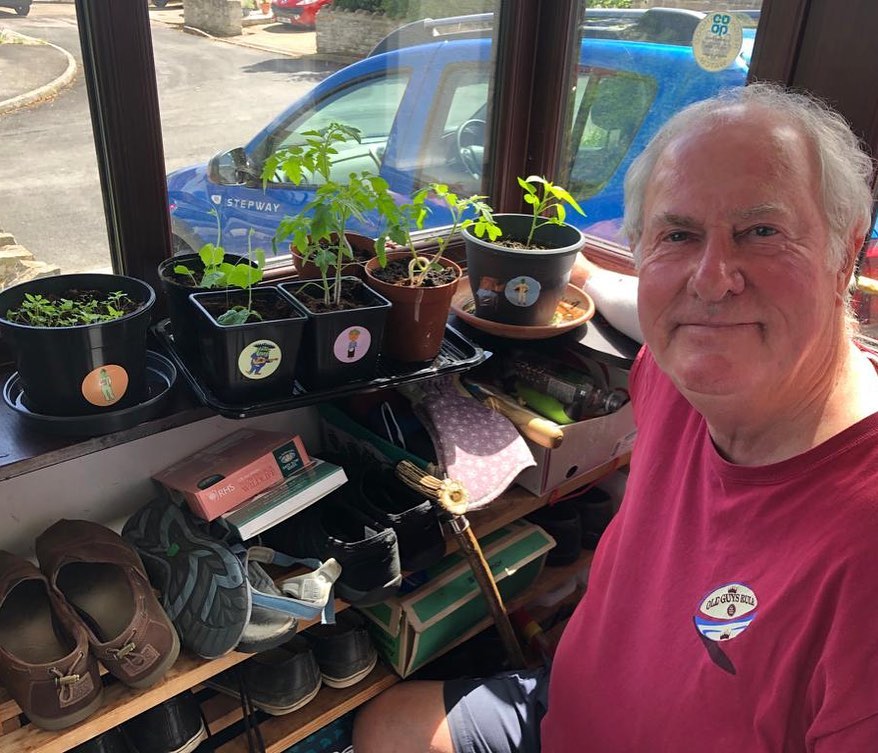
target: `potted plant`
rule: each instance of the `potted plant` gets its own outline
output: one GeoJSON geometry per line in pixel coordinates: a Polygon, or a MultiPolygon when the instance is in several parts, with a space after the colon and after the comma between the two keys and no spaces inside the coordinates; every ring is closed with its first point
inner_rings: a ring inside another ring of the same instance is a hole
{"type": "Polygon", "coordinates": [[[195,311],[189,295],[198,290],[223,290],[234,286],[248,277],[247,269],[254,267],[254,260],[226,252],[221,245],[221,221],[217,210],[212,209],[208,212],[217,219],[217,242],[206,244],[196,253],[173,256],[161,262],[158,267],[158,276],[166,301],[174,344],[180,355],[187,359],[193,358],[196,350],[195,311]]]}
{"type": "MultiPolygon", "coordinates": [[[[349,174],[347,182],[336,181],[331,176],[330,165],[338,143],[346,141],[354,130],[334,122],[323,131],[308,132],[306,145],[285,150],[279,163],[289,179],[296,184],[308,173],[318,172],[323,179],[312,199],[297,216],[283,218],[275,234],[274,243],[291,237],[304,262],[312,261],[319,271],[319,279],[281,283],[278,287],[294,296],[307,310],[309,319],[305,329],[303,346],[309,357],[300,361],[300,376],[306,384],[325,386],[369,378],[374,375],[390,303],[356,277],[345,275],[345,263],[355,259],[347,234],[348,223],[354,218],[363,222],[367,213],[375,210],[380,196],[388,193],[387,183],[382,178],[367,171],[349,174]]],[[[267,165],[264,177],[273,169],[267,165]]]]}
{"type": "MultiPolygon", "coordinates": [[[[231,287],[190,294],[197,313],[198,350],[204,379],[219,398],[235,403],[279,397],[292,393],[295,366],[307,315],[296,302],[276,286],[254,287],[262,280],[265,258],[264,250],[256,249],[254,266],[240,264],[231,269],[226,280],[231,287]]],[[[248,239],[248,260],[253,261],[248,239]]]]}
{"type": "Polygon", "coordinates": [[[531,176],[526,179],[518,178],[518,182],[524,192],[524,201],[532,207],[532,214],[496,214],[493,219],[500,232],[486,239],[468,228],[462,231],[465,240],[468,275],[474,298],[476,316],[484,319],[516,325],[534,326],[549,324],[566,289],[576,255],[585,243],[580,230],[565,222],[567,206],[584,215],[584,212],[568,191],[539,176],[531,176]]]}
{"type": "MultiPolygon", "coordinates": [[[[263,188],[267,185],[268,180],[278,172],[282,172],[291,183],[298,185],[306,180],[314,184],[323,184],[331,181],[332,162],[339,154],[339,147],[352,143],[361,144],[361,132],[354,127],[334,122],[321,131],[312,130],[303,132],[304,143],[282,148],[267,158],[263,167],[263,188]]],[[[292,238],[290,249],[294,268],[299,279],[319,279],[321,275],[320,269],[311,258],[314,252],[309,250],[310,239],[297,216],[286,216],[279,224],[273,240],[274,252],[278,253],[277,242],[292,238]]],[[[375,255],[375,241],[361,234],[345,231],[346,246],[341,253],[341,275],[362,277],[364,264],[375,255]]],[[[331,232],[328,238],[319,241],[322,245],[338,249],[339,239],[331,232]]],[[[361,212],[353,215],[362,220],[364,216],[361,212]]]]}
{"type": "Polygon", "coordinates": [[[67,274],[28,281],[0,292],[0,332],[14,352],[18,374],[29,409],[37,413],[52,416],[72,416],[98,413],[132,406],[146,399],[146,337],[156,293],[146,282],[130,277],[111,274],[67,274]]]}
{"type": "Polygon", "coordinates": [[[380,197],[379,209],[387,224],[378,244],[376,257],[366,264],[365,271],[369,284],[393,303],[386,327],[383,351],[386,355],[404,362],[418,362],[434,359],[440,351],[452,298],[463,273],[457,263],[442,256],[452,236],[462,228],[473,227],[475,233],[494,232],[495,226],[484,196],[459,197],[448,189],[447,185],[434,183],[417,192],[409,204],[397,205],[390,194],[380,197]],[[412,238],[412,229],[422,229],[428,211],[427,198],[432,195],[445,204],[451,213],[452,223],[449,233],[436,239],[435,250],[419,252],[412,238]],[[403,249],[387,252],[384,247],[384,236],[403,249]],[[474,212],[475,217],[465,217],[468,211],[474,212]]]}

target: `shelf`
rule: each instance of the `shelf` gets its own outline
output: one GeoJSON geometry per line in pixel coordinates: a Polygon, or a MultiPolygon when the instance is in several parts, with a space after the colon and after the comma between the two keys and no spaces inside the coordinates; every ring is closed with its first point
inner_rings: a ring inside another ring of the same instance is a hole
{"type": "Polygon", "coordinates": [[[487,357],[484,350],[451,326],[447,326],[439,354],[429,363],[408,364],[379,358],[376,374],[372,379],[349,383],[322,389],[306,389],[298,380],[291,386],[289,395],[282,398],[251,403],[232,403],[218,398],[206,383],[199,365],[190,363],[179,350],[170,331],[170,322],[166,318],[152,328],[153,333],[173,362],[181,376],[201,401],[224,417],[237,419],[262,415],[337,399],[359,393],[382,389],[433,378],[441,375],[465,371],[483,362],[487,357]]]}

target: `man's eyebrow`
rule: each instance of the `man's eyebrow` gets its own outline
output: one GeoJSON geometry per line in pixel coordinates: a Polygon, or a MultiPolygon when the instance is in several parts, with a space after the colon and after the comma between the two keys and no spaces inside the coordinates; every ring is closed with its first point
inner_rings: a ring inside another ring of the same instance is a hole
{"type": "Polygon", "coordinates": [[[659,215],[658,218],[663,224],[668,225],[678,226],[686,228],[697,228],[701,227],[701,223],[689,216],[666,212],[659,215]]]}
{"type": "Polygon", "coordinates": [[[777,213],[781,211],[781,207],[775,204],[769,203],[763,203],[734,212],[734,216],[740,219],[747,220],[764,216],[777,213]]]}

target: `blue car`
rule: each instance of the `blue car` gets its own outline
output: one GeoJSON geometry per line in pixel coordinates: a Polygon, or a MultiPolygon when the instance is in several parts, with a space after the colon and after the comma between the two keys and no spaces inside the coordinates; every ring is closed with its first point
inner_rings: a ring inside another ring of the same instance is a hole
{"type": "MultiPolygon", "coordinates": [[[[216,211],[222,224],[222,245],[232,253],[246,254],[248,232],[254,230],[252,244],[269,249],[280,218],[297,213],[313,196],[314,186],[290,184],[281,173],[263,189],[261,177],[263,161],[279,148],[303,142],[301,133],[339,122],[359,128],[363,140],[342,152],[332,167],[342,179],[352,172],[369,169],[382,175],[402,201],[431,181],[447,184],[464,196],[479,192],[486,130],[486,115],[492,66],[490,33],[436,34],[449,22],[421,22],[401,28],[365,58],[336,72],[283,112],[248,143],[216,155],[208,163],[175,171],[168,179],[175,252],[189,252],[217,239],[216,211]]],[[[569,217],[584,230],[611,240],[617,237],[622,212],[623,178],[628,165],[669,116],[689,103],[745,83],[754,32],[748,29],[742,54],[726,69],[713,73],[698,67],[692,49],[666,30],[661,43],[621,37],[614,19],[596,13],[581,46],[573,108],[569,173],[563,182],[585,208],[586,216],[569,217]]],[[[692,39],[692,27],[703,15],[688,11],[668,12],[682,40],[692,39]]],[[[450,217],[439,208],[429,216],[427,227],[448,226],[450,217]]],[[[373,236],[377,228],[367,222],[349,229],[373,236]]],[[[651,11],[633,11],[638,22],[651,11]]]]}

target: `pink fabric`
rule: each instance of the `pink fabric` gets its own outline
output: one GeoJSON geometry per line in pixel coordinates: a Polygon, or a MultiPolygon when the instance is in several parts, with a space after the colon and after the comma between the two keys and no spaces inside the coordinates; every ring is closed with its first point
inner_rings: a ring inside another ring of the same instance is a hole
{"type": "Polygon", "coordinates": [[[585,596],[564,633],[552,667],[548,712],[542,728],[542,753],[672,751],[709,750],[715,753],[857,753],[875,750],[878,739],[878,483],[878,415],[871,416],[799,457],[763,467],[734,466],[718,456],[702,420],[659,370],[648,351],[643,351],[632,372],[632,393],[638,429],[625,501],[599,545],[585,596]]]}
{"type": "Polygon", "coordinates": [[[460,395],[449,378],[434,379],[423,386],[425,397],[415,404],[415,410],[430,435],[435,447],[438,463],[448,477],[462,483],[469,494],[469,510],[481,509],[502,493],[522,470],[535,464],[532,454],[516,428],[508,419],[471,398],[460,395]]]}

